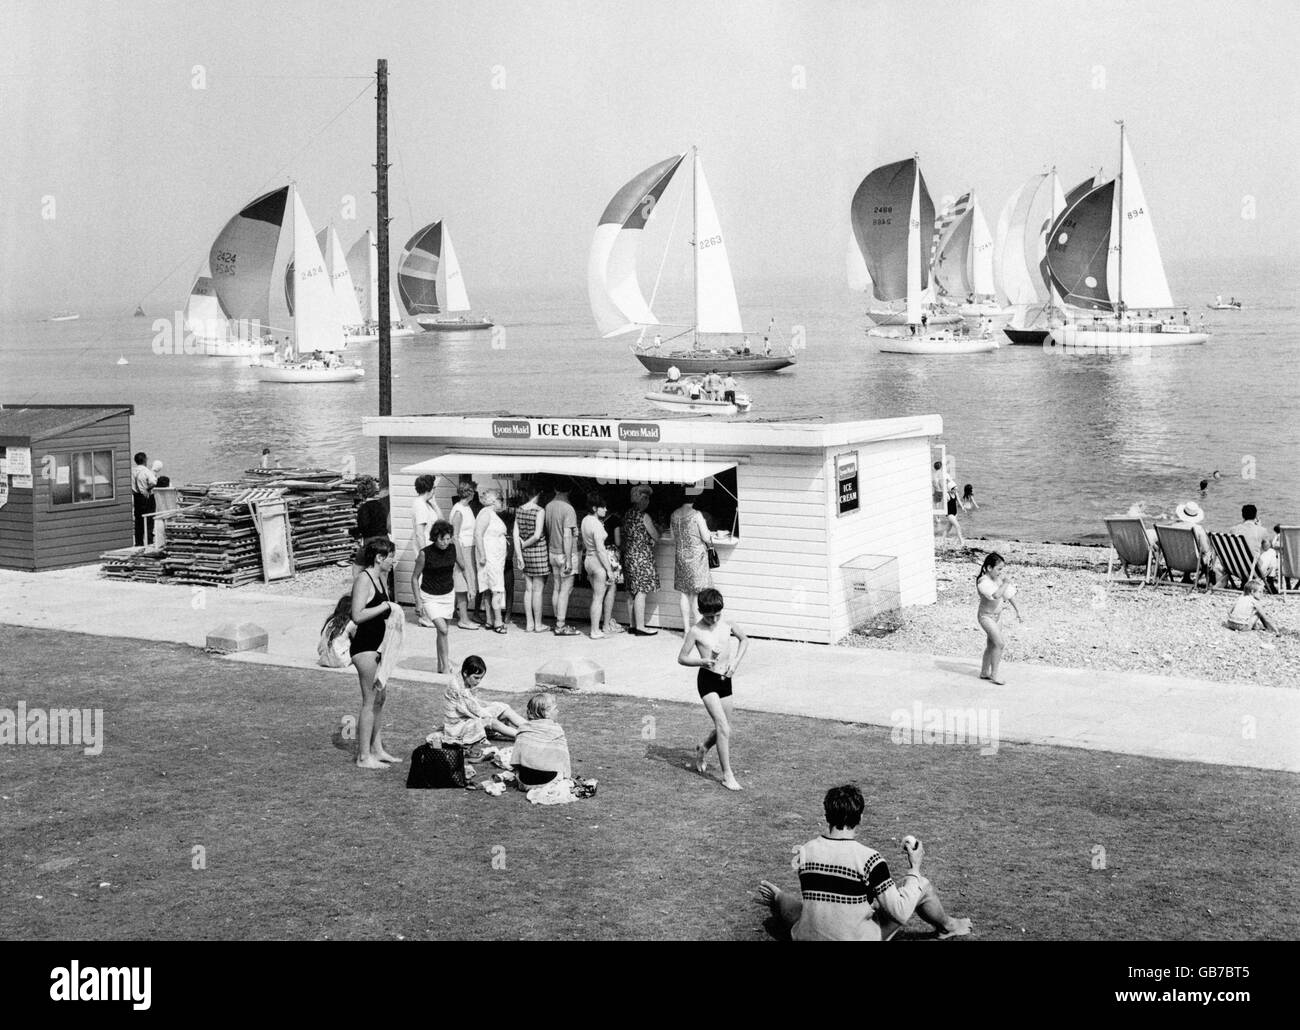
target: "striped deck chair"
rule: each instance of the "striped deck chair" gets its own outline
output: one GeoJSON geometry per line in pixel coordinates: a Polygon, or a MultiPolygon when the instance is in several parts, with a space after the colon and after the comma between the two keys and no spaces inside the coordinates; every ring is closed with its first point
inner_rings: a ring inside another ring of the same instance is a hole
{"type": "Polygon", "coordinates": [[[1192,526],[1178,525],[1156,525],[1155,527],[1165,564],[1160,576],[1173,585],[1179,585],[1174,578],[1177,573],[1191,576],[1189,586],[1195,591],[1206,571],[1192,526]]]}
{"type": "Polygon", "coordinates": [[[1215,552],[1218,556],[1223,570],[1223,582],[1219,585],[1225,589],[1241,590],[1252,577],[1256,558],[1245,537],[1237,534],[1210,532],[1208,536],[1215,552]]]}
{"type": "Polygon", "coordinates": [[[1288,593],[1300,593],[1300,526],[1279,526],[1279,558],[1280,562],[1278,582],[1279,591],[1284,601],[1288,593]]]}
{"type": "Polygon", "coordinates": [[[1112,579],[1127,583],[1138,582],[1139,588],[1155,581],[1158,555],[1152,546],[1141,518],[1125,516],[1113,516],[1105,519],[1113,550],[1108,563],[1107,578],[1108,586],[1112,579]],[[1143,568],[1143,577],[1135,581],[1130,569],[1143,568]],[[1122,568],[1123,578],[1115,577],[1114,571],[1122,568]]]}

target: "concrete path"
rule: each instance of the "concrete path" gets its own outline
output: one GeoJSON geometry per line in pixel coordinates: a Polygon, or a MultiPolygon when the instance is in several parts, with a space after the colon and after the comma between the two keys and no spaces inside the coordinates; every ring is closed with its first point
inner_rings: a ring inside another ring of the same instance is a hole
{"type": "MultiPolygon", "coordinates": [[[[735,682],[737,708],[893,727],[898,744],[969,746],[992,758],[1001,742],[1030,742],[1262,769],[1300,771],[1300,691],[1119,672],[1006,663],[1002,688],[978,679],[979,653],[958,657],[755,640],[735,682]]],[[[256,589],[226,590],[116,582],[99,578],[94,565],[70,570],[34,574],[0,571],[0,623],[204,646],[207,633],[226,622],[254,622],[269,632],[268,652],[228,656],[232,660],[314,669],[318,631],[333,602],[259,593],[256,589]]],[[[694,671],[675,664],[682,637],[666,630],[649,639],[620,634],[603,640],[525,633],[517,626],[506,635],[452,629],[451,652],[456,662],[473,652],[487,660],[489,690],[531,692],[535,670],[552,657],[587,656],[605,668],[605,693],[678,701],[697,701],[694,671]]],[[[400,680],[427,683],[436,690],[435,633],[409,620],[400,680]]],[[[351,670],[321,670],[320,675],[353,675],[351,670]]]]}

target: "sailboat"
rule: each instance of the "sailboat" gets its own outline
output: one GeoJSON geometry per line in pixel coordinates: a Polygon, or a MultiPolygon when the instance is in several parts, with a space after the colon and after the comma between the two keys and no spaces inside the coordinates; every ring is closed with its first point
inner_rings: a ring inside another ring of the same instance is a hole
{"type": "Polygon", "coordinates": [[[770,328],[761,345],[753,348],[741,322],[735,288],[722,230],[697,150],[692,151],[694,321],[674,338],[693,335],[690,350],[665,350],[657,331],[667,327],[653,313],[637,280],[637,261],[643,231],[667,187],[687,157],[682,153],[655,164],[625,184],[612,198],[599,219],[588,260],[588,293],[594,319],[604,339],[638,332],[634,356],[649,372],[663,374],[674,366],[683,374],[723,371],[735,373],[775,371],[796,364],[795,354],[777,355],[770,354],[770,328]],[[653,343],[646,345],[645,335],[654,331],[653,343]]]}
{"type": "Polygon", "coordinates": [[[60,322],[76,320],[80,318],[80,313],[65,312],[61,312],[50,317],[45,321],[52,322],[60,322]]]}
{"type": "Polygon", "coordinates": [[[256,198],[229,221],[213,244],[209,258],[214,289],[222,308],[233,318],[253,320],[287,335],[282,358],[254,365],[259,381],[285,383],[355,382],[365,375],[358,362],[348,366],[332,355],[345,347],[343,328],[319,244],[295,186],[290,184],[256,198]],[[316,352],[321,358],[303,358],[316,352]]]}
{"type": "Polygon", "coordinates": [[[232,324],[216,295],[209,267],[209,259],[205,258],[192,286],[183,314],[183,324],[186,333],[194,336],[195,352],[214,357],[239,357],[248,358],[275,351],[274,345],[261,337],[259,324],[254,323],[232,324]]]}
{"type": "Polygon", "coordinates": [[[398,291],[405,309],[423,330],[441,333],[452,333],[492,329],[493,323],[488,320],[467,318],[459,313],[471,311],[463,276],[449,232],[441,220],[419,229],[406,244],[398,264],[398,291]],[[434,316],[456,313],[457,318],[439,318],[434,316]]]}
{"type": "Polygon", "coordinates": [[[132,317],[147,317],[143,309],[142,304],[138,304],[132,317]]]}
{"type": "Polygon", "coordinates": [[[948,226],[940,242],[934,259],[932,272],[938,300],[958,304],[958,312],[969,325],[979,327],[994,319],[1000,320],[1004,316],[1003,307],[995,302],[996,291],[993,274],[993,256],[994,242],[977,197],[973,189],[957,202],[962,211],[948,226]]]}
{"type": "Polygon", "coordinates": [[[334,227],[331,223],[315,235],[321,251],[339,318],[343,326],[345,346],[353,341],[362,342],[365,338],[363,318],[353,281],[340,240],[334,227]]]}
{"type": "MultiPolygon", "coordinates": [[[[377,245],[372,231],[367,229],[346,253],[346,261],[362,320],[361,332],[347,336],[348,344],[377,342],[380,298],[377,245]]],[[[417,330],[400,322],[401,311],[391,284],[388,288],[389,308],[391,323],[390,333],[393,338],[416,335],[417,330]]]]}
{"type": "Polygon", "coordinates": [[[1051,324],[1064,324],[1064,310],[1043,262],[1048,230],[1068,204],[1092,188],[1094,181],[1091,176],[1072,190],[1068,196],[1063,193],[1054,167],[1051,172],[1032,176],[1010,197],[999,216],[994,245],[994,276],[996,288],[1012,308],[1010,323],[1002,329],[1012,344],[1040,346],[1046,341],[1051,324]]]}
{"type": "Polygon", "coordinates": [[[1050,230],[1046,261],[1048,273],[1063,300],[1074,307],[1104,312],[1111,317],[1094,317],[1091,323],[1078,322],[1050,329],[1049,341],[1064,348],[1103,351],[1175,345],[1203,344],[1210,334],[1194,331],[1188,319],[1183,322],[1132,319],[1130,307],[1155,310],[1174,308],[1146,197],[1125,134],[1124,121],[1120,121],[1120,163],[1118,176],[1088,191],[1058,217],[1050,230]]]}
{"type": "Polygon", "coordinates": [[[929,261],[922,256],[922,226],[927,226],[927,241],[934,222],[934,209],[916,157],[876,168],[861,182],[851,204],[851,222],[873,285],[874,297],[885,302],[905,301],[903,317],[908,333],[878,327],[867,332],[882,339],[878,349],[888,353],[927,354],[965,354],[997,350],[997,343],[988,336],[955,335],[946,331],[933,332],[928,328],[929,314],[923,311],[923,298],[928,285],[929,261]]]}
{"type": "MultiPolygon", "coordinates": [[[[911,162],[899,162],[876,169],[865,178],[855,192],[851,206],[851,223],[855,240],[867,266],[874,300],[886,305],[869,307],[866,317],[877,326],[905,326],[909,324],[909,312],[905,303],[901,310],[895,304],[906,301],[909,228],[900,215],[909,208],[912,189],[911,162]]],[[[933,202],[922,177],[920,181],[917,218],[925,228],[919,234],[933,243],[921,257],[921,294],[918,303],[928,325],[953,325],[963,320],[958,312],[936,308],[934,301],[934,289],[931,272],[939,241],[952,221],[959,216],[956,202],[936,220],[933,202]]]]}

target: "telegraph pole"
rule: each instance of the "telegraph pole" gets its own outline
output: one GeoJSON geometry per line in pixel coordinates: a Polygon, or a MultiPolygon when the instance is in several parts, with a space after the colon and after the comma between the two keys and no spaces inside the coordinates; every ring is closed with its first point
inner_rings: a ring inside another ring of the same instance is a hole
{"type": "MultiPolygon", "coordinates": [[[[387,135],[387,59],[379,59],[377,69],[377,157],[376,162],[377,186],[376,190],[379,310],[379,416],[387,416],[392,414],[391,380],[391,314],[389,308],[390,286],[389,257],[388,176],[387,135]]],[[[388,486],[388,438],[382,435],[379,439],[379,478],[381,486],[388,486]]]]}

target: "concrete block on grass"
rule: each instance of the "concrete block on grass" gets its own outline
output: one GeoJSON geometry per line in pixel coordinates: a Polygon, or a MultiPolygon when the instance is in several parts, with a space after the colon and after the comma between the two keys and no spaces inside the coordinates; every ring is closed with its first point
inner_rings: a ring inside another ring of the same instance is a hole
{"type": "Polygon", "coordinates": [[[604,669],[589,658],[565,658],[548,661],[535,674],[535,685],[540,688],[575,690],[594,687],[605,682],[604,669]]]}
{"type": "Polygon", "coordinates": [[[268,648],[268,634],[262,627],[250,622],[228,623],[208,632],[205,645],[210,649],[226,652],[260,651],[266,652],[268,648]]]}

